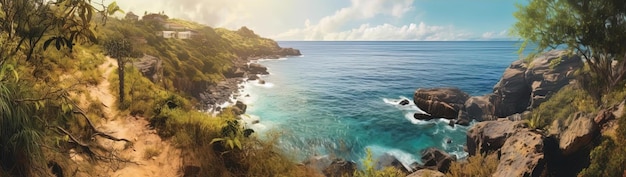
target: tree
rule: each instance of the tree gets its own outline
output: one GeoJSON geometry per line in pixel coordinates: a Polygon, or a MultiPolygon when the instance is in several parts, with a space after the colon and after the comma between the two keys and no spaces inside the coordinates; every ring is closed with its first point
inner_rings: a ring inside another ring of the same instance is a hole
{"type": "Polygon", "coordinates": [[[107,40],[104,44],[104,47],[108,55],[116,59],[118,64],[119,87],[119,104],[123,103],[124,99],[124,70],[127,58],[131,56],[132,51],[132,47],[131,43],[127,40],[122,38],[115,38],[107,40]]]}
{"type": "Polygon", "coordinates": [[[620,0],[531,0],[527,6],[517,5],[519,10],[513,15],[519,20],[514,26],[513,32],[524,40],[519,52],[522,52],[528,43],[537,44],[536,53],[561,46],[565,46],[575,54],[581,55],[585,63],[589,66],[590,72],[585,77],[587,82],[594,83],[594,87],[585,87],[595,90],[601,89],[599,93],[592,93],[596,98],[600,96],[602,92],[608,92],[623,81],[626,73],[626,32],[626,1],[620,0]]]}

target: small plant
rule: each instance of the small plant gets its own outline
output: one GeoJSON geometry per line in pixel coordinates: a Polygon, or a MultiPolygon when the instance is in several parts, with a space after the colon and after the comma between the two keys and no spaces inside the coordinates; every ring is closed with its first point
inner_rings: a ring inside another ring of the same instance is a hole
{"type": "Polygon", "coordinates": [[[244,129],[243,131],[241,126],[240,128],[239,121],[235,120],[228,120],[227,122],[226,120],[226,125],[222,127],[221,134],[222,138],[215,138],[211,141],[211,145],[212,144],[216,142],[221,142],[225,145],[231,149],[242,149],[242,146],[241,141],[242,137],[248,137],[255,131],[251,129],[244,129]]]}
{"type": "Polygon", "coordinates": [[[483,176],[491,176],[496,170],[499,163],[498,159],[498,155],[496,153],[488,154],[477,153],[477,155],[469,157],[466,161],[457,161],[452,163],[449,172],[445,174],[448,177],[457,177],[478,176],[476,177],[483,176]]]}
{"type": "Polygon", "coordinates": [[[363,164],[365,169],[357,171],[354,173],[354,177],[402,177],[407,175],[405,174],[399,170],[392,167],[385,167],[384,169],[380,170],[376,170],[374,165],[376,161],[373,159],[371,150],[368,147],[366,150],[366,155],[365,160],[364,158],[362,162],[363,164]]]}
{"type": "Polygon", "coordinates": [[[161,150],[155,147],[148,147],[144,149],[144,157],[145,159],[149,159],[153,157],[155,157],[159,155],[160,155],[161,151],[161,150]]]}

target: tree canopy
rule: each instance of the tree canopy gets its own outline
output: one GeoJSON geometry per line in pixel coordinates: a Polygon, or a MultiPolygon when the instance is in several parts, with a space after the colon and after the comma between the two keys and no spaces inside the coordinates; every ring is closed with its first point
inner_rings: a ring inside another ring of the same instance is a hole
{"type": "Polygon", "coordinates": [[[514,26],[514,33],[524,40],[520,52],[530,43],[537,45],[536,53],[561,46],[565,46],[575,54],[581,55],[584,60],[589,67],[591,72],[589,76],[602,92],[606,92],[623,81],[626,70],[626,64],[624,60],[626,56],[626,25],[626,1],[620,0],[531,0],[527,6],[517,5],[519,11],[513,14],[519,20],[514,26]]]}

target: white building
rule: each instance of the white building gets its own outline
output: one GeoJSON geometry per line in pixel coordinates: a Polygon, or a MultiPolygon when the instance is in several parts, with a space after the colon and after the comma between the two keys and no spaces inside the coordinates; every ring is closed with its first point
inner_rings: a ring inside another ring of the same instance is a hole
{"type": "Polygon", "coordinates": [[[190,39],[192,36],[193,35],[191,31],[180,31],[179,33],[178,31],[177,38],[180,39],[190,39]]]}
{"type": "Polygon", "coordinates": [[[165,38],[176,38],[176,33],[178,32],[174,31],[162,31],[160,35],[161,36],[165,38]]]}

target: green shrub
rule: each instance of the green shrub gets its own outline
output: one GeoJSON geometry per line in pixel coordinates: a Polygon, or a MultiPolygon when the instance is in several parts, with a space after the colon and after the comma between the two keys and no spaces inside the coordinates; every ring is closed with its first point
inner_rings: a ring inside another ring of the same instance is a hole
{"type": "Polygon", "coordinates": [[[354,173],[355,177],[402,177],[408,175],[403,172],[393,167],[386,167],[381,170],[376,170],[376,166],[375,168],[376,161],[373,159],[371,150],[368,147],[366,150],[366,156],[363,160],[362,162],[365,169],[359,170],[354,173]]]}
{"type": "Polygon", "coordinates": [[[564,87],[555,94],[549,99],[536,108],[532,110],[532,115],[527,119],[530,127],[538,129],[544,129],[555,120],[559,119],[564,120],[579,112],[592,113],[597,112],[597,107],[595,102],[589,94],[583,90],[578,88],[578,86],[570,85],[564,87]]]}
{"type": "Polygon", "coordinates": [[[579,173],[578,176],[584,177],[607,176],[622,176],[626,175],[626,144],[622,143],[626,141],[626,116],[622,116],[616,121],[618,122],[615,140],[610,137],[603,137],[601,144],[593,149],[590,154],[590,165],[579,173]]]}

